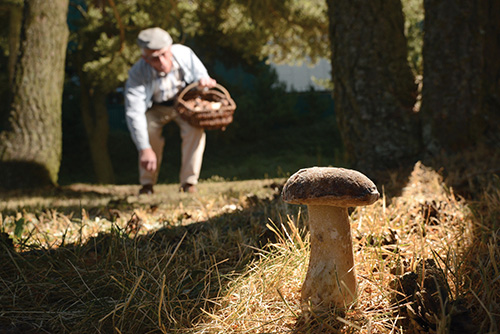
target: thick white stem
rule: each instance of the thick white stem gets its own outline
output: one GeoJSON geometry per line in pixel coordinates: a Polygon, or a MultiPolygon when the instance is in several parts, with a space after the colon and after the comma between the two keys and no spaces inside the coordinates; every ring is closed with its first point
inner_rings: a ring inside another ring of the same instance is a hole
{"type": "Polygon", "coordinates": [[[338,207],[319,205],[308,205],[309,223],[311,238],[311,251],[308,271],[302,289],[302,303],[310,304],[314,307],[328,307],[332,306],[343,307],[354,301],[357,287],[354,265],[350,224],[347,209],[338,207]]]}

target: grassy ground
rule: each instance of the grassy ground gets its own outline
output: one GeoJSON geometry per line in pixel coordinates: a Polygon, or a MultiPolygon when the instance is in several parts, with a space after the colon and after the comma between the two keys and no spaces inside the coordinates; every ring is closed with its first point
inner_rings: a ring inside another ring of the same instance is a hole
{"type": "Polygon", "coordinates": [[[0,223],[2,234],[0,261],[0,333],[390,333],[498,333],[500,317],[500,185],[498,152],[479,151],[417,163],[412,170],[379,174],[375,179],[383,197],[373,205],[351,211],[354,252],[359,287],[357,303],[344,310],[333,310],[325,315],[304,313],[300,304],[300,288],[306,274],[309,250],[306,207],[284,204],[279,195],[284,178],[232,181],[211,179],[200,184],[199,195],[179,194],[176,184],[161,185],[154,196],[136,196],[138,185],[100,186],[85,184],[71,184],[56,190],[27,193],[13,192],[0,194],[0,223]]]}

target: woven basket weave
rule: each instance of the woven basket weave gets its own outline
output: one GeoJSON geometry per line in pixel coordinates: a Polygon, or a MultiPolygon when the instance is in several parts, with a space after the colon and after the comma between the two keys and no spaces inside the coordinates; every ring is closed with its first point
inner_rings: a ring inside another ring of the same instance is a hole
{"type": "Polygon", "coordinates": [[[225,130],[228,125],[233,122],[233,114],[237,106],[230,96],[228,91],[222,86],[218,84],[213,89],[199,89],[198,83],[192,83],[184,88],[178,96],[176,103],[176,109],[183,119],[193,126],[209,130],[225,130]],[[195,99],[200,99],[204,101],[215,102],[220,102],[220,108],[213,110],[208,108],[202,109],[199,108],[195,109],[193,103],[195,99]]]}

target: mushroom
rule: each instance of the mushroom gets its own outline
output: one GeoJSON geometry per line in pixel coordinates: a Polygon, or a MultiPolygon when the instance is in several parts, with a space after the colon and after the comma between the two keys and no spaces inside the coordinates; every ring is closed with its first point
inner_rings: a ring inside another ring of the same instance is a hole
{"type": "Polygon", "coordinates": [[[282,193],[282,197],[285,202],[293,204],[306,204],[308,209],[311,251],[309,265],[305,280],[302,287],[301,299],[304,306],[309,305],[314,308],[344,307],[355,301],[356,297],[357,284],[355,275],[348,207],[369,205],[377,201],[380,195],[374,183],[359,171],[340,168],[326,167],[313,167],[300,170],[291,176],[285,184],[282,193]]]}

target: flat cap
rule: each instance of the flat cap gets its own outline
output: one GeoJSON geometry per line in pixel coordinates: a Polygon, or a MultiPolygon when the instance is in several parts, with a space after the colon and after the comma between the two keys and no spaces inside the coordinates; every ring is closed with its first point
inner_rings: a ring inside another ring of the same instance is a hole
{"type": "Polygon", "coordinates": [[[137,43],[139,47],[148,49],[153,50],[159,50],[172,45],[172,39],[169,33],[162,29],[158,27],[150,28],[141,31],[138,36],[137,43]]]}
{"type": "Polygon", "coordinates": [[[377,201],[380,195],[374,183],[367,177],[363,174],[357,171],[343,168],[325,167],[313,167],[300,170],[291,176],[285,184],[282,193],[283,201],[293,204],[322,205],[328,205],[340,207],[348,207],[369,205],[377,201]]]}

